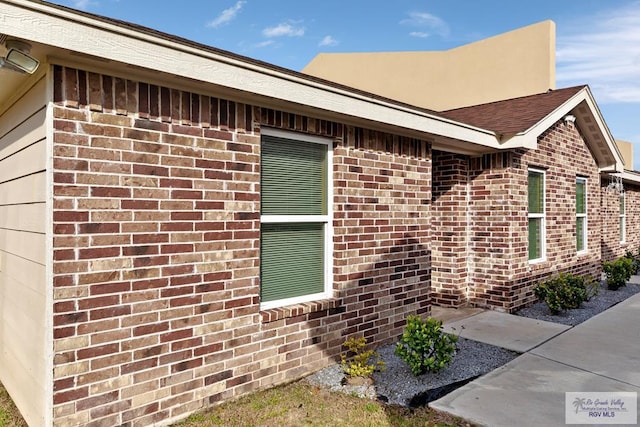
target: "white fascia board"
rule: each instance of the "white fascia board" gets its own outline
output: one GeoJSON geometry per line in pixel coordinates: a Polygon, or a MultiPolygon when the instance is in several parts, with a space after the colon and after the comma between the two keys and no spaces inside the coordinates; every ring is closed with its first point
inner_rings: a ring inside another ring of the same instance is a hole
{"type": "Polygon", "coordinates": [[[494,149],[502,148],[494,132],[459,123],[430,114],[426,111],[370,97],[299,76],[238,59],[123,26],[52,7],[44,3],[36,3],[26,0],[0,0],[0,32],[10,36],[108,60],[230,88],[264,97],[276,98],[289,102],[356,118],[367,121],[371,121],[422,133],[428,133],[469,142],[494,149]]]}
{"type": "Polygon", "coordinates": [[[501,145],[501,149],[513,149],[517,148],[536,149],[538,148],[538,135],[534,133],[523,133],[515,135],[508,137],[503,137],[501,145]]]}
{"type": "MultiPolygon", "coordinates": [[[[568,114],[582,102],[586,103],[612,155],[615,164],[605,166],[600,168],[600,171],[610,170],[613,167],[615,171],[623,171],[623,163],[622,156],[615,142],[588,87],[585,87],[533,126],[525,131],[516,135],[511,139],[515,140],[526,135],[537,140],[537,138],[559,120],[568,114]]],[[[518,146],[525,143],[517,142],[518,146]]],[[[507,148],[506,143],[503,147],[507,148]]]]}
{"type": "Polygon", "coordinates": [[[523,134],[530,134],[536,138],[537,138],[541,135],[558,121],[571,112],[579,103],[585,99],[586,95],[586,88],[580,91],[541,120],[533,126],[522,133],[523,134]]]}
{"type": "Polygon", "coordinates": [[[633,173],[628,171],[625,171],[617,173],[612,173],[611,176],[618,177],[622,179],[625,182],[634,183],[632,184],[640,185],[640,175],[636,173],[633,173]]]}

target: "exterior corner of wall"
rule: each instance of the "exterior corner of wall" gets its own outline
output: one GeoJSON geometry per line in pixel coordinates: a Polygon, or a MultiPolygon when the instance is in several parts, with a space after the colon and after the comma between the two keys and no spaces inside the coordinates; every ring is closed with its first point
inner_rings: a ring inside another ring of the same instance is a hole
{"type": "Polygon", "coordinates": [[[54,151],[54,124],[53,97],[55,83],[52,65],[47,75],[46,95],[48,99],[45,121],[46,149],[47,167],[45,211],[47,227],[45,231],[46,249],[45,282],[46,293],[45,320],[46,339],[45,348],[45,364],[48,375],[44,386],[47,399],[44,403],[44,426],[53,425],[54,364],[53,303],[54,305],[53,272],[54,251],[53,246],[53,199],[54,177],[53,165],[54,151]]]}

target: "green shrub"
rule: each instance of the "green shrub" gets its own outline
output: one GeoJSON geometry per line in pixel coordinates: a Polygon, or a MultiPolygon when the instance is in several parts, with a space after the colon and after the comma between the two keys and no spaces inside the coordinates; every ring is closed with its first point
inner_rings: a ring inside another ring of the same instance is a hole
{"type": "Polygon", "coordinates": [[[640,270],[640,254],[635,255],[629,250],[628,249],[625,253],[624,257],[630,259],[632,263],[631,272],[632,275],[637,275],[640,270]]]}
{"type": "Polygon", "coordinates": [[[584,301],[587,301],[598,293],[598,283],[589,277],[584,277],[566,273],[560,273],[558,277],[550,279],[537,285],[534,289],[534,293],[538,299],[543,300],[547,305],[551,312],[556,314],[563,310],[579,308],[584,301]]]}
{"type": "Polygon", "coordinates": [[[627,281],[629,280],[633,273],[633,261],[625,256],[614,261],[603,263],[603,269],[606,275],[608,288],[611,290],[616,290],[623,286],[625,286],[627,281]]]}
{"type": "Polygon", "coordinates": [[[452,360],[455,354],[456,348],[457,337],[446,333],[442,332],[442,322],[432,318],[428,318],[425,322],[418,316],[409,316],[407,319],[407,324],[400,340],[395,349],[395,354],[402,358],[404,362],[408,364],[413,374],[417,376],[429,372],[438,372],[444,369],[452,360]]]}
{"type": "Polygon", "coordinates": [[[364,337],[355,338],[351,337],[344,342],[342,346],[347,348],[347,353],[341,354],[341,363],[344,373],[350,377],[358,377],[369,378],[374,372],[385,369],[385,365],[383,361],[379,360],[379,356],[375,351],[366,349],[367,342],[364,337]]]}

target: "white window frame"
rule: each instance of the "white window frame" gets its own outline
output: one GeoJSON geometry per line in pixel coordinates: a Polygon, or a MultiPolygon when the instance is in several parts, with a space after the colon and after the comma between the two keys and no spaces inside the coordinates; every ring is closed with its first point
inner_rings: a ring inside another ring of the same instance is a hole
{"type": "Polygon", "coordinates": [[[333,264],[332,260],[333,240],[333,140],[329,138],[263,127],[261,131],[261,135],[269,136],[292,140],[327,145],[327,151],[327,200],[326,215],[260,215],[260,223],[324,223],[324,292],[265,302],[260,301],[260,309],[264,310],[323,299],[331,298],[333,294],[333,264]]]}
{"type": "MultiPolygon", "coordinates": [[[[528,168],[527,175],[531,172],[542,174],[542,213],[532,213],[528,212],[528,220],[537,218],[541,220],[540,225],[541,230],[540,237],[540,258],[530,259],[527,261],[532,264],[543,262],[546,260],[546,171],[542,169],[532,168],[528,168]]],[[[528,207],[528,198],[527,200],[527,209],[528,207]]],[[[527,257],[529,253],[527,250],[527,257]]],[[[528,228],[528,234],[530,231],[528,228]]]]}
{"type": "MultiPolygon", "coordinates": [[[[576,251],[580,254],[588,252],[588,242],[587,238],[588,234],[587,232],[588,228],[588,214],[587,216],[588,208],[587,181],[587,178],[581,177],[576,177],[576,184],[581,181],[584,185],[585,192],[584,196],[585,212],[583,213],[578,213],[576,209],[576,234],[577,232],[577,218],[584,218],[583,235],[583,249],[576,251]]],[[[577,190],[575,193],[576,200],[577,202],[577,190]]]]}
{"type": "Polygon", "coordinates": [[[627,201],[625,197],[625,193],[621,192],[619,196],[618,203],[619,207],[621,199],[624,203],[624,206],[622,210],[620,210],[619,215],[619,221],[620,243],[626,243],[626,209],[627,201]]]}

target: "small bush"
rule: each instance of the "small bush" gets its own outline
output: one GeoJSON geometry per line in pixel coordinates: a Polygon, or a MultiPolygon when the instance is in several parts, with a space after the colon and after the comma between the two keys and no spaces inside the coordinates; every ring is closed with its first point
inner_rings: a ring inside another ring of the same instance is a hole
{"type": "Polygon", "coordinates": [[[358,377],[369,378],[374,372],[386,369],[383,361],[379,360],[378,354],[372,350],[366,350],[367,341],[364,337],[355,338],[351,337],[344,342],[342,346],[347,348],[347,353],[341,354],[341,363],[344,373],[350,377],[358,377]]]}
{"type": "Polygon", "coordinates": [[[632,275],[637,275],[640,270],[640,253],[636,255],[635,255],[629,250],[628,249],[625,253],[624,257],[630,259],[632,263],[631,272],[632,275]]]}
{"type": "Polygon", "coordinates": [[[534,293],[537,298],[545,302],[552,313],[556,314],[564,310],[579,308],[584,301],[588,301],[592,297],[598,294],[598,283],[589,277],[584,277],[566,273],[560,273],[558,277],[550,279],[537,285],[534,289],[534,293]]]}
{"type": "Polygon", "coordinates": [[[625,286],[627,281],[630,279],[633,273],[633,261],[625,256],[614,261],[603,263],[603,269],[606,275],[607,281],[607,285],[610,290],[616,290],[623,286],[625,286]]]}
{"type": "Polygon", "coordinates": [[[429,372],[438,372],[444,369],[452,360],[456,351],[456,347],[457,337],[446,333],[442,332],[442,322],[432,318],[428,318],[425,322],[418,316],[409,316],[407,319],[407,324],[399,343],[396,345],[395,354],[402,358],[404,362],[408,364],[413,374],[417,376],[429,372]]]}

